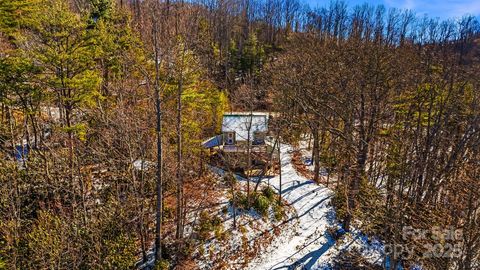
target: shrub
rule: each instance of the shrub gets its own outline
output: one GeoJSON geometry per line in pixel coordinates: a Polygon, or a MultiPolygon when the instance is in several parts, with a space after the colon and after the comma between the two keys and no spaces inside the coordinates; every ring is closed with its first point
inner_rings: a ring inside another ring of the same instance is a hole
{"type": "MultiPolygon", "coordinates": [[[[282,219],[284,215],[283,209],[279,203],[277,199],[276,193],[273,188],[269,187],[264,187],[261,192],[257,193],[251,193],[251,205],[257,212],[263,216],[266,216],[270,207],[273,206],[274,208],[275,218],[278,220],[282,219]]],[[[235,193],[235,205],[237,209],[244,210],[248,210],[248,203],[247,198],[245,193],[239,191],[235,193]]],[[[230,200],[230,203],[233,203],[233,200],[230,200]]]]}
{"type": "Polygon", "coordinates": [[[200,214],[199,221],[197,229],[198,234],[200,239],[205,240],[210,237],[210,234],[212,230],[213,232],[213,227],[211,223],[209,214],[205,211],[202,211],[200,214]]]}
{"type": "Polygon", "coordinates": [[[200,245],[198,249],[198,253],[202,256],[206,255],[205,254],[205,248],[203,244],[201,245],[200,245]]]}
{"type": "Polygon", "coordinates": [[[184,243],[183,244],[181,251],[181,255],[185,258],[191,258],[195,250],[195,244],[193,239],[186,239],[184,243]]]}
{"type": "Polygon", "coordinates": [[[229,173],[227,173],[223,178],[224,184],[229,187],[235,186],[237,182],[237,180],[233,174],[229,173]]]}
{"type": "Polygon", "coordinates": [[[243,234],[247,233],[247,229],[244,227],[246,226],[240,225],[238,228],[241,233],[243,234]]]}
{"type": "Polygon", "coordinates": [[[104,255],[103,262],[107,268],[112,269],[127,269],[135,264],[136,256],[136,247],[134,238],[130,235],[122,233],[113,238],[104,240],[104,255]]]}
{"type": "Polygon", "coordinates": [[[197,226],[197,231],[200,239],[205,240],[210,237],[211,233],[211,232],[215,231],[220,227],[222,222],[221,218],[217,216],[211,217],[208,213],[207,211],[202,211],[200,214],[198,228],[197,226]]]}
{"type": "Polygon", "coordinates": [[[269,186],[267,187],[266,187],[262,190],[262,194],[266,197],[272,202],[274,201],[276,196],[275,196],[276,194],[274,190],[269,186]]]}
{"type": "Polygon", "coordinates": [[[285,215],[285,213],[283,207],[279,204],[275,204],[273,207],[274,217],[276,221],[278,221],[282,220],[285,215]]]}
{"type": "Polygon", "coordinates": [[[157,270],[168,270],[170,266],[170,264],[167,260],[163,259],[162,259],[156,263],[154,269],[157,270]]]}
{"type": "Polygon", "coordinates": [[[227,240],[229,235],[228,235],[226,230],[225,232],[222,226],[220,226],[215,229],[215,238],[222,242],[226,241],[227,240]]]}
{"type": "Polygon", "coordinates": [[[256,196],[255,197],[254,205],[253,206],[255,210],[263,216],[266,216],[271,203],[269,199],[265,196],[262,194],[260,194],[256,196]]]}
{"type": "Polygon", "coordinates": [[[214,229],[219,226],[221,225],[222,221],[220,217],[219,216],[215,216],[211,219],[211,223],[214,229]]]}
{"type": "MultiPolygon", "coordinates": [[[[235,192],[235,198],[234,196],[235,202],[235,206],[237,209],[246,210],[247,208],[247,203],[248,205],[246,194],[243,194],[245,193],[238,191],[240,192],[235,192]]],[[[233,202],[233,198],[230,202],[232,204],[233,202]]]]}

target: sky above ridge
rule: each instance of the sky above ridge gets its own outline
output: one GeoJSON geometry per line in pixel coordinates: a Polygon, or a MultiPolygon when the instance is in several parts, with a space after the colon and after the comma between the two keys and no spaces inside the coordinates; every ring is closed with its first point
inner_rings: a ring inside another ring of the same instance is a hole
{"type": "MultiPolygon", "coordinates": [[[[366,3],[374,5],[383,5],[387,8],[392,8],[409,9],[413,11],[418,15],[421,16],[425,14],[429,17],[444,19],[455,18],[459,18],[467,14],[480,17],[480,0],[405,0],[372,0],[368,1],[362,0],[344,0],[348,5],[350,7],[361,4],[366,3]]],[[[303,0],[311,6],[312,8],[326,6],[330,3],[330,0],[303,0]]]]}

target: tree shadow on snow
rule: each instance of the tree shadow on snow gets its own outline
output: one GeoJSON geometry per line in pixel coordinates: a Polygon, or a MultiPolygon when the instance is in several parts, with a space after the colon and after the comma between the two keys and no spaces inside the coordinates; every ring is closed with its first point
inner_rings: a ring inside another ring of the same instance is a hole
{"type": "Polygon", "coordinates": [[[291,204],[292,205],[302,200],[308,196],[309,196],[315,193],[316,194],[321,190],[325,189],[323,188],[325,187],[317,187],[317,188],[308,192],[297,198],[289,204],[291,204]]]}
{"type": "Polygon", "coordinates": [[[299,219],[307,214],[315,208],[319,206],[327,200],[331,198],[333,196],[331,195],[329,196],[328,196],[319,201],[312,206],[301,214],[297,216],[294,216],[287,220],[286,222],[289,222],[295,219],[299,219]]]}
{"type": "Polygon", "coordinates": [[[291,185],[287,188],[283,190],[282,189],[282,193],[287,193],[293,190],[303,186],[306,185],[312,184],[316,183],[312,180],[309,180],[302,182],[298,180],[292,180],[292,182],[296,182],[296,184],[292,185],[291,185]]]}
{"type": "Polygon", "coordinates": [[[315,266],[315,263],[319,260],[321,256],[333,246],[335,245],[335,241],[333,237],[327,232],[326,231],[324,235],[327,240],[328,241],[324,244],[318,249],[310,252],[298,260],[293,263],[292,264],[283,266],[272,269],[273,270],[286,269],[290,270],[297,269],[313,269],[311,268],[315,266]]]}

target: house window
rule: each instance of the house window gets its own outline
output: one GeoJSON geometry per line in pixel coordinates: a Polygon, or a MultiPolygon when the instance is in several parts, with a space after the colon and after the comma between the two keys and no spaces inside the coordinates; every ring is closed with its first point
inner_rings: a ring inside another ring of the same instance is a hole
{"type": "Polygon", "coordinates": [[[235,143],[235,133],[233,132],[229,132],[225,133],[225,144],[228,145],[234,145],[235,143]]]}
{"type": "Polygon", "coordinates": [[[260,145],[265,144],[265,133],[263,132],[257,132],[257,131],[253,133],[253,145],[260,145]]]}

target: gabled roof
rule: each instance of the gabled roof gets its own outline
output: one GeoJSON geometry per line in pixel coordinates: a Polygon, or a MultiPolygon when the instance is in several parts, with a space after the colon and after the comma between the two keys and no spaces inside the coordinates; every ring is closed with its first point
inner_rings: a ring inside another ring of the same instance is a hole
{"type": "Polygon", "coordinates": [[[250,128],[250,140],[253,140],[253,132],[268,132],[268,122],[269,114],[261,112],[233,112],[231,113],[225,113],[223,117],[222,128],[222,132],[236,132],[236,140],[240,141],[244,141],[248,139],[248,133],[250,128]]]}

